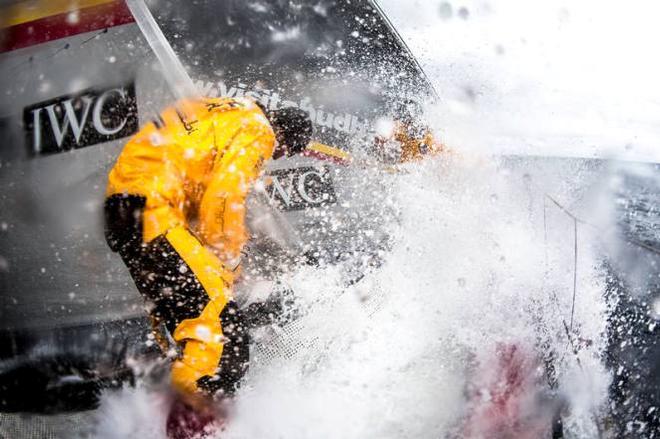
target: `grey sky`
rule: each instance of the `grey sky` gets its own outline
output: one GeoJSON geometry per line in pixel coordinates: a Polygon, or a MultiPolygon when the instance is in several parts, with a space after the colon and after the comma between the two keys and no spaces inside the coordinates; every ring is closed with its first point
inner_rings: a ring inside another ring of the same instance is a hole
{"type": "Polygon", "coordinates": [[[579,2],[559,0],[469,0],[455,1],[433,0],[378,0],[381,5],[418,58],[441,95],[442,101],[435,112],[438,125],[449,142],[464,148],[500,152],[595,157],[613,156],[635,160],[660,161],[660,86],[660,64],[657,59],[657,46],[660,39],[660,2],[638,0],[626,2],[606,0],[583,0],[579,2]]]}

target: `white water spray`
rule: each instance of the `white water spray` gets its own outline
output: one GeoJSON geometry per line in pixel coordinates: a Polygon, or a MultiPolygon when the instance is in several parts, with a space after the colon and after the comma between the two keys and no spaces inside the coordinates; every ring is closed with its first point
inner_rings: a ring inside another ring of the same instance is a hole
{"type": "MultiPolygon", "coordinates": [[[[262,335],[259,343],[268,343],[268,336],[285,345],[269,351],[268,358],[256,354],[231,411],[230,420],[219,438],[353,438],[376,437],[406,438],[460,436],[471,407],[466,391],[481,379],[477,376],[494,360],[498,344],[515,345],[541,360],[549,359],[556,371],[556,395],[566,400],[568,409],[564,418],[565,430],[580,437],[596,437],[610,379],[601,359],[606,346],[605,331],[608,308],[604,298],[604,275],[590,229],[579,229],[577,261],[574,257],[572,220],[563,211],[546,206],[544,228],[544,189],[569,205],[586,195],[578,188],[588,186],[589,172],[580,172],[580,181],[553,181],[547,174],[530,186],[535,173],[510,171],[486,160],[471,161],[456,154],[405,166],[402,173],[388,175],[384,183],[401,214],[389,224],[395,244],[383,263],[355,285],[344,287],[340,268],[304,268],[287,278],[306,316],[284,335],[275,328],[262,335]],[[571,320],[573,281],[576,288],[573,329],[569,338],[564,324],[571,320]]],[[[146,400],[121,394],[107,398],[121,398],[125,404],[144,404],[146,400]]],[[[105,421],[105,431],[113,430],[105,421]]]]}

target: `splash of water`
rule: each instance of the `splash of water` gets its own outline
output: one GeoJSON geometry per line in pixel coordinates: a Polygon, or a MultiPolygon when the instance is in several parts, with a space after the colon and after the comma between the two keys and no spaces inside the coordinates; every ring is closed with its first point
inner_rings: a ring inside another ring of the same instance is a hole
{"type": "MultiPolygon", "coordinates": [[[[545,209],[543,191],[549,189],[568,204],[584,195],[574,189],[585,181],[558,184],[541,180],[530,190],[529,175],[505,170],[496,164],[452,155],[403,167],[403,172],[388,176],[382,186],[389,189],[400,214],[388,225],[395,242],[381,265],[356,284],[345,287],[341,267],[305,268],[290,274],[287,280],[305,314],[294,330],[284,333],[273,327],[257,338],[263,344],[283,343],[282,348],[270,349],[267,356],[256,354],[244,383],[231,409],[230,420],[218,438],[293,438],[434,437],[461,436],[474,405],[469,386],[487,385],[489,365],[496,361],[498,345],[520,346],[538,364],[533,392],[549,393],[565,402],[564,428],[580,437],[597,437],[599,412],[606,401],[609,376],[601,359],[607,342],[604,335],[608,308],[604,298],[604,276],[590,231],[580,230],[576,261],[571,221],[564,213],[545,209]],[[552,364],[555,389],[548,390],[545,367],[552,364]],[[573,310],[574,328],[565,329],[573,310]],[[573,306],[572,295],[574,279],[577,294],[573,306]]],[[[150,404],[147,398],[132,396],[107,396],[124,401],[117,405],[122,423],[132,416],[143,416],[141,411],[126,413],[126,404],[150,404]]],[[[489,389],[475,389],[483,401],[489,389]]],[[[160,414],[149,423],[163,421],[160,414]]],[[[101,431],[112,430],[106,422],[101,431]]]]}
{"type": "MultiPolygon", "coordinates": [[[[608,376],[599,358],[607,342],[603,337],[608,309],[603,298],[603,276],[587,235],[580,237],[575,315],[578,328],[571,337],[590,341],[577,355],[567,350],[567,337],[562,323],[570,316],[573,267],[572,248],[561,243],[544,245],[543,216],[529,207],[529,193],[515,176],[500,172],[495,166],[468,162],[456,157],[409,166],[405,175],[397,175],[389,182],[401,216],[391,227],[397,242],[383,265],[354,286],[344,289],[335,269],[301,271],[293,275],[288,283],[308,305],[314,318],[291,336],[290,344],[304,347],[298,353],[253,366],[235,408],[234,418],[221,437],[438,437],[457,430],[468,407],[464,391],[471,378],[468,372],[475,357],[488,359],[498,343],[512,343],[538,351],[540,357],[553,352],[558,380],[558,392],[568,399],[572,412],[567,422],[570,429],[595,436],[594,414],[606,398],[608,376]],[[368,306],[375,299],[379,306],[368,306]]],[[[561,220],[550,227],[556,234],[565,234],[561,220]]]]}

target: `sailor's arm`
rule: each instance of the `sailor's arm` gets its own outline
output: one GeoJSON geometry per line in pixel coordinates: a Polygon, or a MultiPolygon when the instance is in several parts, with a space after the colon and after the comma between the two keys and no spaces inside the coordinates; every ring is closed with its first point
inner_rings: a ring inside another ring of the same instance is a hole
{"type": "Polygon", "coordinates": [[[235,265],[240,259],[240,253],[247,239],[245,220],[246,200],[247,195],[262,172],[264,163],[272,157],[275,140],[273,132],[265,117],[256,112],[250,114],[243,127],[237,134],[223,156],[214,165],[212,180],[203,196],[200,208],[200,231],[205,242],[214,247],[229,266],[235,265]]]}
{"type": "Polygon", "coordinates": [[[175,227],[185,226],[185,218],[183,213],[184,195],[182,172],[171,153],[171,128],[158,127],[152,122],[143,127],[125,146],[109,174],[106,193],[105,212],[106,238],[112,250],[121,253],[136,251],[136,245],[149,242],[160,235],[175,227]]]}

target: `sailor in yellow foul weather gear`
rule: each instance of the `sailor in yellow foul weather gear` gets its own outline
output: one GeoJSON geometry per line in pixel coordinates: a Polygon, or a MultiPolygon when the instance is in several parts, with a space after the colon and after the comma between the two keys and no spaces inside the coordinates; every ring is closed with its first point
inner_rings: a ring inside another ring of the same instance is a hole
{"type": "Polygon", "coordinates": [[[420,159],[426,156],[432,156],[447,151],[446,147],[436,140],[429,126],[424,123],[421,106],[416,101],[405,99],[397,104],[392,116],[392,129],[384,136],[378,136],[375,143],[376,153],[383,161],[394,163],[408,162],[420,159]]]}
{"type": "Polygon", "coordinates": [[[245,371],[249,357],[248,337],[241,312],[232,300],[232,286],[235,281],[243,247],[248,237],[245,225],[245,206],[246,196],[268,160],[302,151],[310,140],[312,126],[307,114],[292,107],[266,113],[255,103],[246,99],[217,98],[183,101],[164,111],[129,141],[109,174],[105,207],[106,237],[112,250],[119,253],[128,267],[138,289],[151,306],[152,321],[165,332],[159,340],[173,339],[179,353],[170,373],[174,387],[184,393],[232,394],[245,371]]]}

